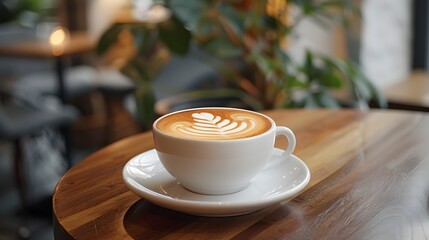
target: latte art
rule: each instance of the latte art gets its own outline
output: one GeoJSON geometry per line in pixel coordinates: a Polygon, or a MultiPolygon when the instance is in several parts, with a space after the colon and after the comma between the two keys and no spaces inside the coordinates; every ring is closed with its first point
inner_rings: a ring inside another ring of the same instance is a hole
{"type": "Polygon", "coordinates": [[[160,130],[168,134],[180,137],[195,139],[223,140],[244,138],[258,135],[268,130],[272,126],[269,120],[257,114],[246,111],[222,109],[202,109],[185,112],[181,112],[168,116],[160,121],[157,126],[160,130]]]}
{"type": "Polygon", "coordinates": [[[193,119],[194,117],[194,122],[190,124],[186,122],[180,122],[172,125],[172,128],[187,135],[200,136],[210,136],[224,138],[232,138],[236,135],[242,135],[255,129],[256,123],[254,119],[244,116],[240,116],[239,114],[231,115],[232,121],[228,119],[223,119],[219,116],[215,116],[212,114],[203,112],[201,113],[196,113],[192,114],[193,119]]]}

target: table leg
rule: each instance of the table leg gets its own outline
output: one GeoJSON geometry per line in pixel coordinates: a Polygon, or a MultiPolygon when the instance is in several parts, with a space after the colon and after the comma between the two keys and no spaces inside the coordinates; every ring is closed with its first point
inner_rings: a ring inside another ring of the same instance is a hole
{"type": "Polygon", "coordinates": [[[56,64],[55,68],[57,77],[58,91],[58,95],[62,103],[66,103],[66,93],[65,86],[64,67],[64,60],[61,56],[57,56],[59,57],[56,57],[56,64]]]}
{"type": "MultiPolygon", "coordinates": [[[[59,57],[56,57],[56,69],[58,89],[58,95],[62,103],[66,105],[67,101],[64,71],[65,66],[64,65],[64,60],[61,56],[57,56],[59,57]]],[[[70,134],[70,128],[69,126],[65,126],[60,128],[60,132],[63,138],[65,148],[65,152],[64,155],[67,162],[67,168],[70,168],[72,165],[71,153],[70,134]]]]}
{"type": "Polygon", "coordinates": [[[64,143],[64,155],[67,165],[67,169],[71,168],[73,166],[72,157],[70,135],[70,126],[64,126],[60,128],[60,133],[63,139],[64,143]]]}

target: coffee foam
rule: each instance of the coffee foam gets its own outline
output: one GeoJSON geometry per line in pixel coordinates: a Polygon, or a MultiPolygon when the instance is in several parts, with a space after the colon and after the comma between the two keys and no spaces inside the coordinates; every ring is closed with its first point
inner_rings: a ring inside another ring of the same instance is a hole
{"type": "Polygon", "coordinates": [[[210,140],[228,140],[244,138],[255,136],[263,133],[271,128],[271,122],[266,118],[258,114],[246,111],[235,109],[226,109],[221,108],[217,109],[199,109],[180,112],[167,116],[157,122],[156,127],[162,132],[166,134],[178,137],[193,139],[210,140]]]}

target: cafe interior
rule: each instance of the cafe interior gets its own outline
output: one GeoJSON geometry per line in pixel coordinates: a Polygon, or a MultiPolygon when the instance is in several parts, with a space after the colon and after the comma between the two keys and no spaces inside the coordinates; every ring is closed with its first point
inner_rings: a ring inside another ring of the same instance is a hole
{"type": "Polygon", "coordinates": [[[171,112],[194,107],[217,106],[234,107],[259,111],[274,109],[319,108],[343,108],[365,111],[372,109],[395,109],[424,112],[429,111],[429,55],[428,4],[418,0],[316,1],[273,0],[261,1],[237,0],[219,1],[129,0],[1,0],[0,6],[0,239],[53,239],[52,226],[52,195],[55,187],[65,172],[98,150],[122,139],[151,130],[154,119],[171,112]]]}

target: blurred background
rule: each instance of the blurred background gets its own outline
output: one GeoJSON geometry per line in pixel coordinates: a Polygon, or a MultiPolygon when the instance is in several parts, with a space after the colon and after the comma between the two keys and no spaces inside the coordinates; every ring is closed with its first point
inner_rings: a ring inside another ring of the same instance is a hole
{"type": "Polygon", "coordinates": [[[266,0],[262,1],[240,0],[189,0],[1,0],[0,5],[0,239],[53,239],[51,220],[51,197],[57,182],[68,169],[98,149],[128,136],[149,130],[154,119],[169,112],[191,107],[210,106],[225,106],[245,108],[258,111],[276,108],[350,108],[363,111],[373,108],[384,108],[421,111],[429,111],[428,38],[428,2],[418,0],[266,0]]]}

